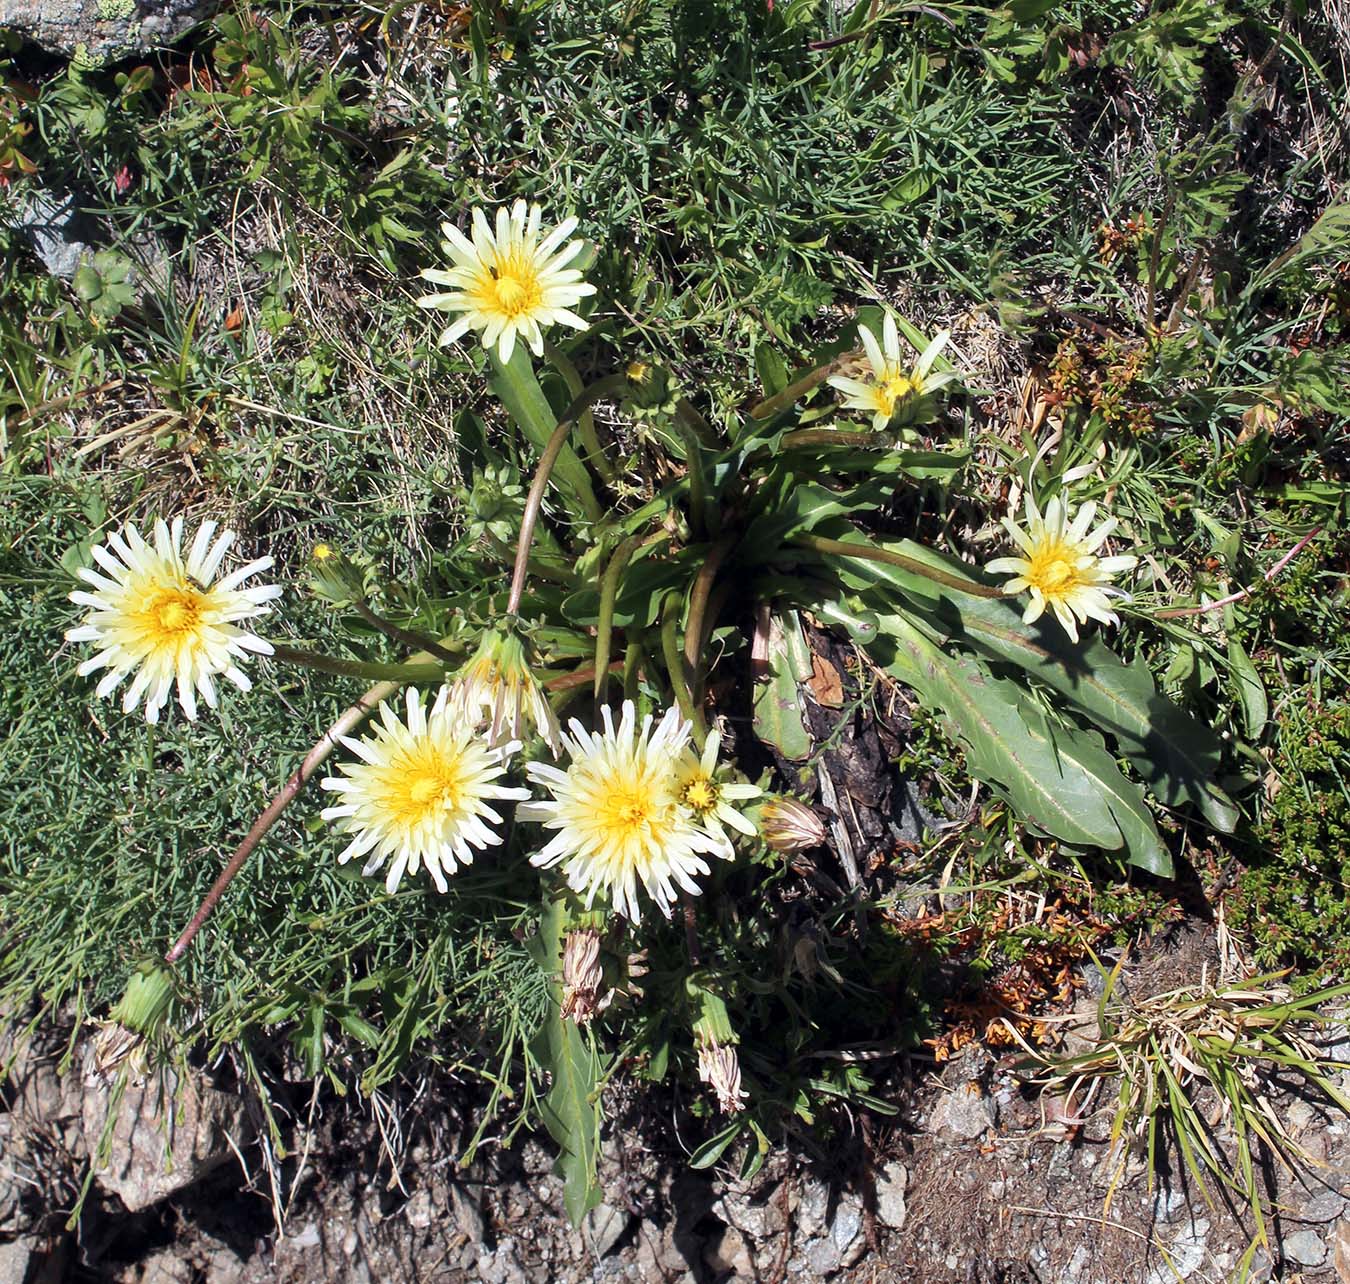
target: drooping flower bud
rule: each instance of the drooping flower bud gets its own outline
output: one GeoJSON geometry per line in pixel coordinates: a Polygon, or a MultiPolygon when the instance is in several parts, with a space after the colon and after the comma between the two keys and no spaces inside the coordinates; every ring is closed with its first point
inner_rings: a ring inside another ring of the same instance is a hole
{"type": "Polygon", "coordinates": [[[174,998],[172,974],[168,968],[157,965],[143,965],[132,974],[123,996],[113,1008],[93,1042],[93,1067],[101,1075],[110,1075],[129,1058],[136,1056],[135,1066],[143,1067],[147,1043],[156,1040],[163,1030],[174,998]]]}
{"type": "Polygon", "coordinates": [[[818,847],[825,843],[827,835],[823,822],[815,811],[801,802],[789,797],[773,797],[764,803],[760,816],[760,828],[765,841],[770,848],[781,853],[793,853],[818,847]]]}
{"type": "Polygon", "coordinates": [[[524,642],[515,634],[505,628],[486,629],[477,651],[458,673],[455,683],[455,697],[470,716],[486,721],[489,741],[495,745],[507,741],[524,741],[527,720],[531,722],[556,759],[562,748],[560,727],[543,689],[534,675],[526,656],[524,642]]]}

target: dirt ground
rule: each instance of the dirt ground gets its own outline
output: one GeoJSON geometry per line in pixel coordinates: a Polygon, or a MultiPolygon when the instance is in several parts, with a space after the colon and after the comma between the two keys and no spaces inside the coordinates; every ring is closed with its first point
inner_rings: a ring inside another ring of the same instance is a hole
{"type": "MultiPolygon", "coordinates": [[[[902,1110],[894,1119],[860,1118],[828,1151],[788,1138],[749,1186],[718,1170],[693,1171],[684,1157],[702,1138],[679,1104],[615,1090],[602,1174],[605,1201],[578,1232],[567,1225],[548,1146],[527,1135],[508,1147],[488,1141],[469,1164],[460,1165],[477,1103],[471,1086],[445,1077],[406,1085],[395,1094],[357,1102],[295,1083],[279,1146],[229,1082],[228,1066],[193,1083],[132,1085],[109,1124],[108,1088],[95,1073],[56,1074],[57,1041],[38,1039],[15,1056],[0,1115],[0,1284],[103,1280],[126,1284],[237,1284],[392,1281],[662,1281],[707,1284],[825,1279],[916,1284],[1221,1284],[1241,1278],[1239,1263],[1250,1242],[1249,1218],[1190,1187],[1174,1154],[1150,1183],[1143,1156],[1133,1152],[1109,1207],[1111,1088],[1070,1120],[976,1044],[946,1063],[899,1065],[884,1091],[902,1110]],[[102,1138],[107,1154],[73,1230],[65,1222],[102,1138]],[[176,1118],[166,1166],[165,1118],[176,1118]]],[[[1350,1124],[1289,1093],[1280,1100],[1284,1123],[1321,1165],[1294,1175],[1269,1166],[1271,1250],[1254,1253],[1248,1279],[1350,1283],[1350,1124]]],[[[1157,992],[1197,973],[1214,949],[1208,930],[1187,930],[1158,946],[1125,974],[1140,992],[1157,992]]],[[[1341,1029],[1332,1052],[1350,1063],[1350,1037],[1341,1029]]],[[[1086,991],[1077,1004],[1085,1015],[1095,1007],[1086,991]]]]}

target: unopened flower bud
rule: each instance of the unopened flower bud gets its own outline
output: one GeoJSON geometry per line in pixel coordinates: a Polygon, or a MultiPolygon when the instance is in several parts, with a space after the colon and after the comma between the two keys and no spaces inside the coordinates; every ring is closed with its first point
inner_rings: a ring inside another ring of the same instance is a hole
{"type": "Polygon", "coordinates": [[[733,1114],[744,1109],[744,1100],[748,1095],[742,1088],[738,1055],[734,1046],[709,1042],[701,1045],[699,1050],[698,1071],[700,1079],[713,1089],[722,1113],[733,1114]]]}
{"type": "Polygon", "coordinates": [[[570,931],[565,940],[562,964],[563,995],[561,1005],[561,1016],[580,1025],[588,1024],[596,1013],[607,1005],[611,996],[600,997],[600,992],[604,986],[604,978],[600,958],[600,934],[593,929],[570,931]]]}
{"type": "Polygon", "coordinates": [[[823,823],[815,811],[795,799],[784,797],[774,797],[765,802],[761,810],[760,827],[765,841],[770,848],[781,853],[793,853],[821,846],[826,840],[826,831],[823,823]]]}

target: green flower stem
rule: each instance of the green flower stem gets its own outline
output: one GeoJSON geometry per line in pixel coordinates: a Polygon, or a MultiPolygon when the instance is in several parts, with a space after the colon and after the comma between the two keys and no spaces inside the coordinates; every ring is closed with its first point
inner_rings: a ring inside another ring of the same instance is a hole
{"type": "MultiPolygon", "coordinates": [[[[164,958],[168,964],[177,964],[249,856],[337,745],[342,737],[354,731],[366,717],[410,679],[401,676],[376,683],[358,700],[343,712],[306,754],[299,767],[258,817],[201,903],[188,925],[164,958]]],[[[384,666],[422,673],[428,672],[443,676],[443,669],[430,663],[433,657],[426,652],[418,652],[405,666],[384,666]]]]}
{"type": "Polygon", "coordinates": [[[623,665],[623,682],[624,698],[636,702],[639,693],[638,686],[644,652],[640,642],[630,641],[626,649],[623,665]]]}
{"type": "Polygon", "coordinates": [[[709,422],[687,398],[680,397],[676,403],[676,419],[678,424],[694,433],[702,444],[714,450],[721,448],[717,432],[709,422]]]}
{"type": "Polygon", "coordinates": [[[712,546],[704,563],[697,573],[690,595],[688,616],[684,640],[684,655],[686,670],[691,679],[693,696],[696,701],[701,698],[703,670],[702,662],[713,620],[708,611],[709,598],[718,570],[736,541],[730,537],[725,537],[712,546]]]}
{"type": "Polygon", "coordinates": [[[773,396],[761,401],[749,411],[753,420],[760,421],[770,418],[822,383],[841,363],[838,359],[814,370],[773,396]]]}
{"type": "MultiPolygon", "coordinates": [[[[579,416],[577,427],[584,449],[583,459],[597,469],[607,484],[613,483],[616,473],[596,433],[593,414],[588,407],[579,416]]],[[[570,395],[574,398],[582,397],[584,390],[580,377],[574,364],[556,345],[545,339],[544,344],[544,357],[550,361],[566,383],[570,395]]]]}
{"type": "Polygon", "coordinates": [[[549,476],[566,442],[571,428],[580,414],[592,404],[622,392],[629,383],[623,374],[614,374],[601,379],[573,401],[557,424],[541,455],[524,508],[507,608],[507,615],[517,614],[523,594],[528,567],[528,556],[549,476]]]}
{"type": "Polygon", "coordinates": [[[689,486],[689,511],[693,535],[696,540],[715,534],[721,518],[709,504],[707,494],[707,483],[701,446],[698,434],[683,420],[676,416],[676,427],[685,443],[687,470],[686,474],[689,486]]]}
{"type": "Polygon", "coordinates": [[[923,577],[941,585],[973,596],[987,598],[1002,598],[1006,596],[1002,589],[984,585],[932,568],[917,560],[869,545],[855,544],[808,534],[799,534],[792,539],[793,543],[821,553],[852,557],[889,564],[923,577]]]}
{"type": "Polygon", "coordinates": [[[663,530],[653,533],[638,533],[623,541],[614,552],[601,580],[596,639],[594,698],[599,703],[608,675],[612,641],[614,608],[621,575],[638,549],[667,537],[663,530]]]}
{"type": "MultiPolygon", "coordinates": [[[[398,683],[441,681],[445,675],[444,665],[429,663],[373,663],[351,660],[312,652],[279,644],[273,644],[274,659],[338,676],[391,681],[398,683]]],[[[448,651],[438,647],[442,654],[454,659],[448,651]]],[[[421,653],[430,661],[432,657],[429,650],[421,653]]]]}
{"type": "Polygon", "coordinates": [[[706,736],[706,727],[700,711],[694,704],[685,658],[679,647],[677,636],[680,611],[680,596],[671,593],[664,608],[660,634],[662,650],[676,702],[683,717],[692,725],[696,742],[701,749],[706,736]]]}
{"type": "Polygon", "coordinates": [[[393,640],[418,651],[424,651],[440,659],[456,663],[459,657],[433,640],[386,619],[377,614],[364,599],[357,599],[353,603],[356,610],[366,622],[393,640]]]}

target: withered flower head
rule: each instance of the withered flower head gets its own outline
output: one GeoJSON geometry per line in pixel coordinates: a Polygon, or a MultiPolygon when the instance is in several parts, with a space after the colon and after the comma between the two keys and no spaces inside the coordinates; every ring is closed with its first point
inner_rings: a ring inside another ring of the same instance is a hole
{"type": "Polygon", "coordinates": [[[565,940],[562,963],[563,996],[561,1006],[561,1014],[564,1019],[571,1019],[579,1025],[588,1024],[596,1013],[603,1010],[612,998],[611,992],[599,997],[604,984],[603,971],[600,960],[600,935],[594,929],[570,931],[565,940]]]}
{"type": "Polygon", "coordinates": [[[734,1114],[744,1109],[744,1100],[748,1095],[742,1088],[738,1055],[733,1045],[721,1045],[715,1042],[701,1043],[699,1050],[698,1071],[700,1079],[712,1088],[717,1098],[719,1109],[726,1114],[734,1114]]]}
{"type": "Polygon", "coordinates": [[[798,852],[821,846],[826,840],[826,831],[823,823],[815,811],[797,800],[786,797],[773,797],[763,805],[760,821],[762,835],[770,849],[784,853],[798,852]]]}

